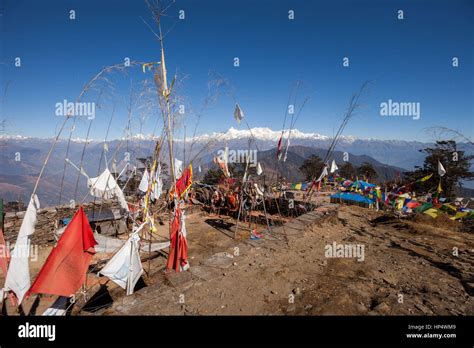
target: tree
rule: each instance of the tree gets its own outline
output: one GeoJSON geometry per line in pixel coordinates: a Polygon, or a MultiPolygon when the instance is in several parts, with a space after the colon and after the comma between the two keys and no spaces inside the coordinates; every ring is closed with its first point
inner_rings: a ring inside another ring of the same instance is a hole
{"type": "Polygon", "coordinates": [[[419,151],[427,154],[422,167],[418,167],[413,171],[407,173],[407,178],[409,182],[414,182],[414,188],[418,191],[424,193],[431,191],[435,191],[440,181],[443,191],[443,195],[449,198],[453,198],[456,186],[462,186],[461,180],[474,180],[474,173],[470,171],[472,158],[474,160],[474,155],[466,155],[464,151],[457,150],[457,144],[453,139],[446,141],[437,141],[434,147],[424,149],[419,151]],[[438,160],[446,170],[446,174],[441,178],[438,174],[438,160]],[[424,182],[420,182],[421,178],[425,177],[430,174],[434,176],[424,182]]]}
{"type": "Polygon", "coordinates": [[[375,180],[377,178],[377,174],[372,164],[368,163],[369,162],[364,162],[357,170],[358,174],[365,177],[366,180],[369,181],[375,180]]]}
{"type": "Polygon", "coordinates": [[[357,172],[353,165],[349,162],[346,162],[339,168],[339,172],[340,176],[341,176],[348,179],[354,178],[357,172]]]}
{"type": "Polygon", "coordinates": [[[244,176],[247,167],[247,176],[248,178],[250,175],[255,176],[256,174],[256,167],[252,167],[249,164],[248,169],[246,163],[233,163],[228,165],[228,168],[232,178],[242,179],[244,176]]]}
{"type": "Polygon", "coordinates": [[[322,162],[321,158],[315,155],[312,155],[308,158],[307,158],[299,168],[299,169],[304,175],[306,180],[310,180],[315,177],[319,177],[324,167],[324,163],[322,162]]]}
{"type": "Polygon", "coordinates": [[[210,185],[214,185],[218,183],[220,179],[223,175],[222,170],[219,168],[217,168],[211,167],[205,174],[203,178],[203,183],[210,185]]]}

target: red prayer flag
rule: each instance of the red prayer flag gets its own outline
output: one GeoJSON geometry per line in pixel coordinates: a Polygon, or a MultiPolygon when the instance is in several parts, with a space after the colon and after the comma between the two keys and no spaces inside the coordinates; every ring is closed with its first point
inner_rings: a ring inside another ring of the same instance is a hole
{"type": "Polygon", "coordinates": [[[281,154],[282,144],[282,140],[283,134],[282,134],[278,142],[277,149],[277,158],[279,161],[281,154]]]}
{"type": "MultiPolygon", "coordinates": [[[[180,199],[192,184],[192,173],[193,175],[192,169],[192,165],[189,165],[186,169],[182,174],[180,178],[176,181],[176,187],[177,195],[180,199]]],[[[173,193],[174,187],[172,187],[171,196],[173,193]]]]}
{"type": "Polygon", "coordinates": [[[67,226],[56,245],[51,252],[46,261],[26,295],[27,297],[32,293],[39,293],[70,297],[76,293],[85,281],[88,268],[92,257],[95,252],[94,247],[97,243],[94,238],[90,225],[82,206],[81,206],[67,226]]]}
{"type": "Polygon", "coordinates": [[[179,208],[177,208],[175,214],[174,219],[172,223],[171,229],[170,244],[170,248],[169,255],[166,268],[168,270],[174,269],[178,273],[180,271],[180,267],[184,267],[187,263],[188,258],[187,253],[188,246],[187,241],[183,234],[181,230],[181,212],[179,208]]]}
{"type": "MultiPolygon", "coordinates": [[[[5,242],[3,230],[2,226],[0,226],[0,267],[2,270],[4,276],[6,279],[8,267],[10,259],[10,253],[8,247],[5,242]]],[[[16,298],[13,292],[10,291],[8,295],[12,304],[12,305],[16,306],[17,304],[16,298]]],[[[0,213],[4,213],[1,210],[0,213]]]]}

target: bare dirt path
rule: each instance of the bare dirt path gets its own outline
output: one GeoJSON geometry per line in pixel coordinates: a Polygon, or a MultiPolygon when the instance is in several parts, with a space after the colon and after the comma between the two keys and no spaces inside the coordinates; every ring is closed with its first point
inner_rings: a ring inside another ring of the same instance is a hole
{"type": "MultiPolygon", "coordinates": [[[[190,216],[188,226],[192,271],[166,276],[159,270],[147,281],[148,285],[131,296],[118,295],[112,307],[97,313],[108,315],[262,315],[401,315],[405,314],[452,315],[474,314],[473,290],[474,278],[474,235],[444,227],[440,228],[427,224],[387,218],[372,210],[351,206],[342,206],[335,216],[322,216],[315,220],[305,215],[284,229],[276,228],[271,236],[258,241],[235,241],[205,222],[205,217],[197,215],[190,216]],[[359,261],[355,258],[326,258],[325,246],[334,242],[341,244],[358,244],[364,246],[364,261],[359,261]],[[452,254],[457,247],[458,257],[452,254]]],[[[153,261],[153,269],[159,269],[164,260],[160,258],[153,261]]]]}

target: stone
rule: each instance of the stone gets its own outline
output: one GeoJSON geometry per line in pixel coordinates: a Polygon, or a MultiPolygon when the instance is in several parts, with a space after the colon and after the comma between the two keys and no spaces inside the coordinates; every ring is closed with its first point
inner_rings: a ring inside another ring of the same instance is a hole
{"type": "Polygon", "coordinates": [[[193,266],[195,267],[191,267],[189,271],[195,276],[206,281],[208,281],[219,277],[220,276],[220,272],[215,268],[204,266],[193,266]]]}
{"type": "Polygon", "coordinates": [[[301,293],[301,289],[297,287],[298,288],[293,289],[292,292],[292,293],[296,295],[300,295],[301,293]]]}
{"type": "Polygon", "coordinates": [[[226,252],[221,252],[213,255],[209,258],[203,262],[204,265],[214,267],[225,269],[230,267],[233,263],[233,255],[230,254],[226,252]]]}
{"type": "Polygon", "coordinates": [[[172,271],[170,272],[165,274],[165,277],[172,286],[176,288],[180,288],[182,290],[186,290],[190,288],[193,284],[193,281],[191,272],[186,271],[180,272],[176,272],[172,271]]]}

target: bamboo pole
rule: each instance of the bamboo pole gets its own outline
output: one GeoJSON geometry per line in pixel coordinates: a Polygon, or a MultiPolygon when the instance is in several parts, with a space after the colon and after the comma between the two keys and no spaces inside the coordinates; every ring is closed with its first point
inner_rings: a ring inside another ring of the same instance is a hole
{"type": "Polygon", "coordinates": [[[31,196],[32,199],[36,193],[41,178],[43,174],[47,164],[55,147],[64,128],[67,122],[71,116],[68,115],[63,122],[57,135],[54,140],[53,144],[52,144],[43,164],[39,174],[35,183],[35,185],[31,196]]]}

